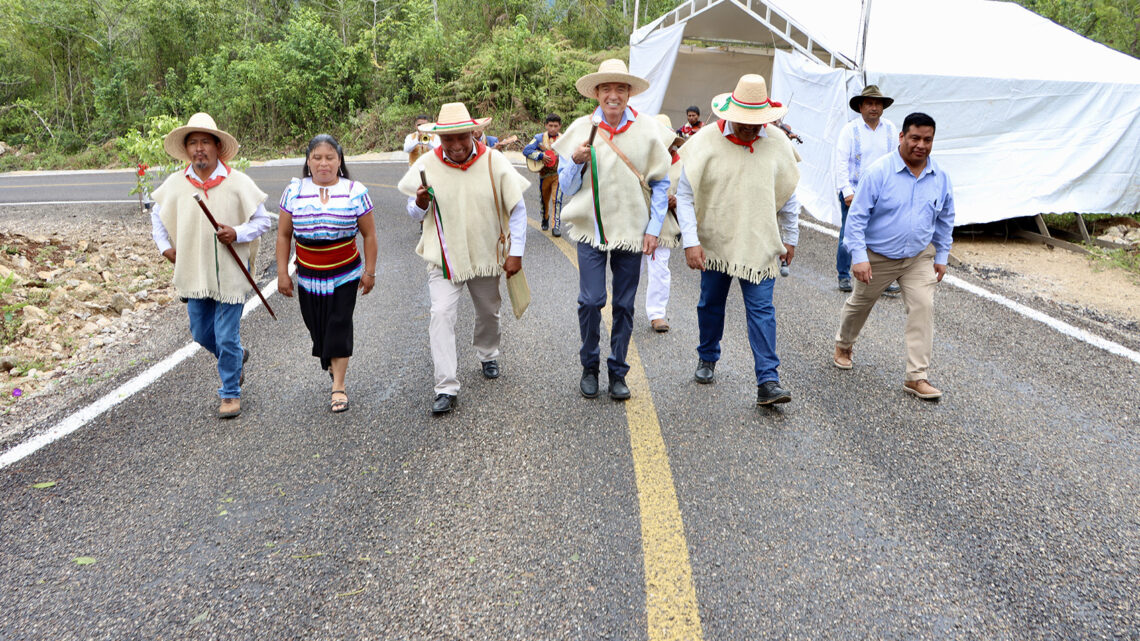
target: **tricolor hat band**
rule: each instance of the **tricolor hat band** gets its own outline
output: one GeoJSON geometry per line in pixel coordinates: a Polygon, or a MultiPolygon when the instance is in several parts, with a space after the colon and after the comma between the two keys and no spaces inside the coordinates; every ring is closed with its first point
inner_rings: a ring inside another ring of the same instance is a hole
{"type": "Polygon", "coordinates": [[[732,103],[739,107],[747,109],[764,109],[770,107],[777,108],[782,106],[782,104],[768,99],[762,102],[756,103],[749,103],[743,102],[735,98],[731,93],[725,101],[723,105],[718,108],[718,111],[726,111],[732,103]]]}
{"type": "Polygon", "coordinates": [[[473,124],[478,124],[477,120],[471,119],[470,120],[454,122],[450,123],[436,123],[434,126],[435,129],[445,129],[466,126],[473,124]]]}

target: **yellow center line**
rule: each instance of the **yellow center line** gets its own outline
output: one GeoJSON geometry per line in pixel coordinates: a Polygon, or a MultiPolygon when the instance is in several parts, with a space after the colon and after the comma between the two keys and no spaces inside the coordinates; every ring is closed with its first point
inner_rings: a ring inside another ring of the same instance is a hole
{"type": "MultiPolygon", "coordinates": [[[[683,524],[667,453],[648,380],[635,342],[631,339],[627,356],[630,369],[625,379],[631,391],[631,398],[625,402],[638,493],[646,590],[646,608],[649,641],[702,641],[703,634],[683,524]]],[[[559,237],[547,236],[577,269],[577,251],[567,241],[559,237]]],[[[540,224],[533,219],[527,219],[530,226],[540,230],[540,224]]],[[[612,329],[610,314],[603,314],[607,327],[612,329]]]]}

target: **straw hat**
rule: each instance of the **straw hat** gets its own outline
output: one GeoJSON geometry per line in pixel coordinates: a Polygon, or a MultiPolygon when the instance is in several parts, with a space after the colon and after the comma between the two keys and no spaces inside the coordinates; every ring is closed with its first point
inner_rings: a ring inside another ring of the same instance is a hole
{"type": "Polygon", "coordinates": [[[630,85],[630,97],[643,92],[649,88],[649,81],[629,73],[624,61],[617,59],[607,59],[600,64],[597,72],[580,77],[576,82],[576,87],[580,94],[589,99],[597,99],[595,90],[598,85],[605,83],[624,83],[630,85]]]}
{"type": "Polygon", "coordinates": [[[456,102],[443,104],[436,121],[431,123],[427,123],[418,127],[419,131],[426,133],[441,134],[451,134],[475,131],[484,127],[492,121],[491,117],[472,119],[464,103],[456,102]]]}
{"type": "Polygon", "coordinates": [[[743,124],[766,124],[781,119],[788,111],[788,107],[769,100],[766,83],[762,76],[754,74],[746,74],[740,78],[733,92],[718,95],[712,99],[712,111],[718,118],[743,124]]]}
{"type": "Polygon", "coordinates": [[[884,110],[892,105],[895,99],[883,95],[880,91],[877,85],[867,85],[860,94],[851,98],[849,102],[850,108],[856,112],[860,112],[860,107],[864,99],[869,98],[874,98],[882,101],[884,110]]]}
{"type": "Polygon", "coordinates": [[[200,112],[191,116],[186,125],[176,128],[164,137],[163,144],[165,150],[170,156],[183,161],[190,162],[191,160],[185,148],[185,139],[189,134],[197,132],[205,132],[214,135],[219,141],[218,151],[219,159],[224,162],[229,160],[235,156],[240,146],[234,136],[218,128],[213,118],[208,113],[200,112]]]}

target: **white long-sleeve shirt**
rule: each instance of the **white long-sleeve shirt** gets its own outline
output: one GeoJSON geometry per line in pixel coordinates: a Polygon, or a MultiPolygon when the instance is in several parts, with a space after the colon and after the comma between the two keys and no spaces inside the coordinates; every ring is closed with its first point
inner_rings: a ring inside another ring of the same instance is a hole
{"type": "MultiPolygon", "coordinates": [[[[682,237],[682,243],[685,248],[700,245],[698,234],[693,191],[682,166],[676,193],[676,214],[682,237]]],[[[798,218],[801,206],[794,192],[777,212],[777,219],[782,242],[787,245],[796,246],[798,242],[798,218]]],[[[727,137],[733,133],[732,122],[726,122],[723,135],[727,137]]],[[[767,129],[762,127],[758,137],[767,137],[767,129]]]]}
{"type": "MultiPolygon", "coordinates": [[[[234,227],[237,236],[234,242],[239,243],[250,242],[260,236],[272,227],[274,221],[264,207],[264,203],[260,203],[248,222],[234,227]]],[[[168,231],[162,222],[160,215],[160,205],[155,202],[150,213],[152,228],[152,238],[158,248],[160,254],[172,248],[168,231]]],[[[218,162],[217,166],[207,181],[219,176],[227,176],[229,172],[222,163],[218,162]]],[[[191,166],[188,166],[184,175],[197,178],[191,166]]]]}
{"type": "Polygon", "coordinates": [[[833,163],[837,190],[844,197],[852,195],[866,169],[876,160],[896,148],[898,144],[898,131],[894,123],[882,117],[874,130],[860,117],[850,121],[842,128],[837,140],[833,163]]]}
{"type": "MultiPolygon", "coordinates": [[[[521,257],[524,255],[527,229],[527,214],[524,199],[520,199],[511,209],[508,226],[511,236],[509,255],[521,257]]],[[[422,222],[428,210],[417,207],[415,196],[409,196],[407,203],[406,210],[409,216],[416,222],[422,222]]],[[[466,160],[476,153],[474,147],[471,153],[466,160]]],[[[447,157],[446,151],[443,157],[447,157]]],[[[457,162],[449,158],[453,162],[457,162]]]]}

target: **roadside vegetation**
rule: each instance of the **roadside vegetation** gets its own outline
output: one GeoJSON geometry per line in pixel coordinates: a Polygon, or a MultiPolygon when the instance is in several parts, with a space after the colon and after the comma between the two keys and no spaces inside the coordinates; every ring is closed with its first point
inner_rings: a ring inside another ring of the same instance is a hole
{"type": "MultiPolygon", "coordinates": [[[[246,158],[293,154],[316,132],[334,133],[350,152],[397,149],[415,114],[434,113],[443,102],[466,101],[476,115],[496,117],[490,131],[500,137],[538,132],[546,112],[575,115],[587,107],[572,89],[573,80],[607,56],[623,56],[633,22],[634,0],[286,0],[0,0],[0,143],[0,169],[131,167],[146,160],[131,153],[132,136],[147,135],[165,117],[181,123],[195,111],[207,111],[240,138],[246,158]]],[[[1018,0],[1022,4],[1081,33],[1133,55],[1140,55],[1140,0],[1018,0]]],[[[677,5],[677,0],[640,1],[642,24],[677,5]]]]}
{"type": "MultiPolygon", "coordinates": [[[[607,56],[622,55],[633,20],[633,0],[505,0],[493,3],[447,0],[256,0],[238,3],[203,0],[0,0],[0,143],[0,169],[131,167],[146,159],[131,153],[138,138],[198,111],[208,111],[224,127],[236,133],[248,158],[294,154],[314,133],[334,133],[350,152],[398,149],[416,113],[435,113],[442,102],[466,101],[476,115],[496,117],[490,132],[500,136],[536,132],[550,110],[573,116],[587,107],[573,89],[573,81],[607,56]]],[[[642,1],[643,19],[672,7],[673,0],[642,1]]]]}

